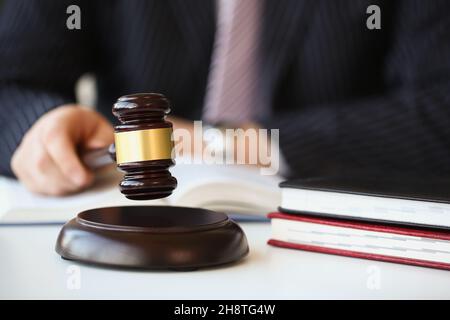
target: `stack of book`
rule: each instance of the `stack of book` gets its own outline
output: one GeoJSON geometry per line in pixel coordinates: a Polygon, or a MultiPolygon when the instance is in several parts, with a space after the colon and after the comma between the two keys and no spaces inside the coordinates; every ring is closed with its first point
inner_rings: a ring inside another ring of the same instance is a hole
{"type": "Polygon", "coordinates": [[[369,259],[450,270],[450,183],[439,181],[427,182],[404,179],[380,180],[341,178],[319,178],[287,181],[280,184],[282,201],[278,212],[271,213],[272,234],[268,244],[280,247],[369,259]]]}

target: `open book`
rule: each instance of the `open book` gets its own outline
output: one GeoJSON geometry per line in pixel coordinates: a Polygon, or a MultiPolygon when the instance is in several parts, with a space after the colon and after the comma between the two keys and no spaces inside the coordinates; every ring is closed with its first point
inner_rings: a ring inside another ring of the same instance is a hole
{"type": "Polygon", "coordinates": [[[220,211],[232,214],[246,214],[264,216],[269,212],[275,210],[280,204],[280,191],[278,187],[281,178],[277,176],[262,176],[257,168],[232,165],[212,165],[178,164],[170,170],[178,181],[178,186],[170,197],[163,199],[144,201],[135,201],[126,199],[120,192],[118,186],[122,174],[114,169],[99,174],[93,187],[81,193],[64,197],[49,197],[36,195],[31,193],[15,180],[0,177],[0,224],[9,224],[24,223],[28,224],[47,223],[63,223],[74,217],[81,211],[93,208],[113,206],[134,205],[170,205],[198,207],[220,211]]]}

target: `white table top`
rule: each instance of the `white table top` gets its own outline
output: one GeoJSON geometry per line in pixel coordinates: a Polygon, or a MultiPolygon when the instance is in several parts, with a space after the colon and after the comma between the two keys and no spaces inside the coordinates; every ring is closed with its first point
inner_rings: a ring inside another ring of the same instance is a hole
{"type": "Polygon", "coordinates": [[[230,266],[191,272],[147,271],[130,271],[112,270],[77,264],[62,259],[54,252],[54,245],[60,226],[0,226],[0,299],[183,299],[298,299],[321,298],[360,298],[365,299],[396,298],[450,298],[450,272],[438,270],[350,258],[271,247],[266,244],[270,231],[270,223],[243,223],[242,226],[248,237],[251,252],[247,258],[241,262],[230,266]],[[72,278],[79,274],[79,282],[72,278]]]}

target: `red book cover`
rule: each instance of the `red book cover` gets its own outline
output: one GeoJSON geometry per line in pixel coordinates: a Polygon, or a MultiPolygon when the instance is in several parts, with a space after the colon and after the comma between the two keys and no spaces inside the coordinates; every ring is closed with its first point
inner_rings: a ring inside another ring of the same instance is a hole
{"type": "MultiPolygon", "coordinates": [[[[421,229],[416,229],[409,227],[404,227],[353,221],[328,218],[322,218],[303,215],[295,215],[276,212],[268,214],[269,219],[282,219],[312,223],[348,228],[371,231],[427,238],[431,239],[450,240],[450,231],[446,232],[441,230],[437,231],[421,229]]],[[[302,244],[287,242],[274,239],[269,239],[268,244],[275,246],[308,251],[321,253],[338,255],[365,259],[404,264],[450,270],[450,264],[446,263],[390,256],[353,251],[302,244]]]]}

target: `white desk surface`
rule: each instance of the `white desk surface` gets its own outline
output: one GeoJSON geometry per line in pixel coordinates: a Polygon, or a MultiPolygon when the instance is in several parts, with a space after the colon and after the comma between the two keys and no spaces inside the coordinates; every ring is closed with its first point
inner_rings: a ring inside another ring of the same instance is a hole
{"type": "Polygon", "coordinates": [[[251,252],[247,258],[239,263],[226,267],[189,272],[149,271],[130,271],[112,270],[80,265],[80,289],[68,289],[68,268],[75,263],[63,260],[54,252],[54,245],[60,226],[0,226],[0,299],[180,299],[287,299],[346,298],[376,299],[383,298],[393,299],[402,298],[450,298],[450,272],[423,268],[298,251],[271,247],[266,244],[270,231],[270,225],[266,223],[247,223],[241,224],[248,237],[251,252]]]}

